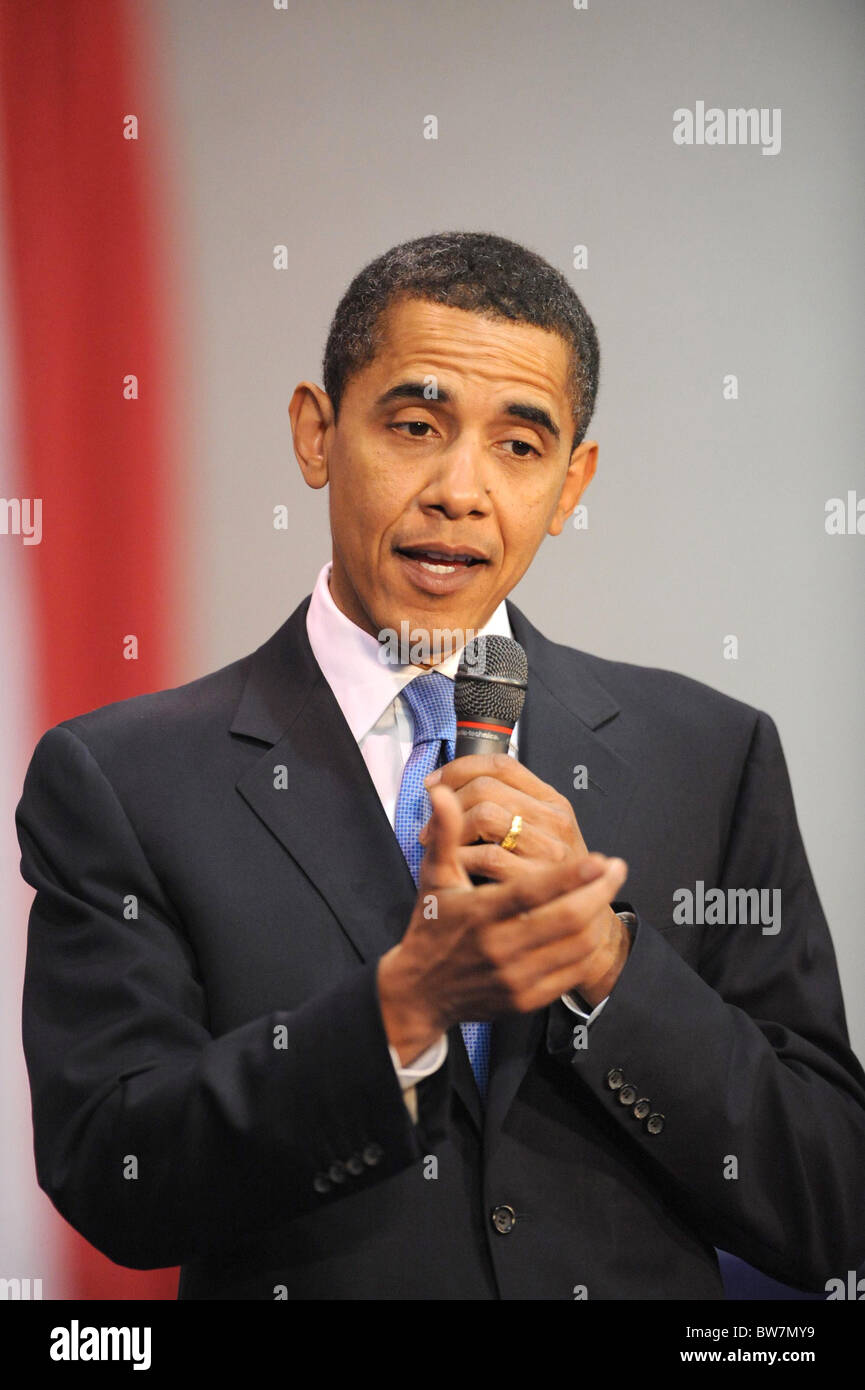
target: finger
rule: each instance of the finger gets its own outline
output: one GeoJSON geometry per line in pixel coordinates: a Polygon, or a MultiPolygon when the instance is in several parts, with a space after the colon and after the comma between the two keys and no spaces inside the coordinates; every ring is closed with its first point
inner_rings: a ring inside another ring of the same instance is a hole
{"type": "Polygon", "coordinates": [[[558,798],[558,793],[534,774],[514,757],[505,753],[488,755],[470,755],[457,758],[437,769],[425,779],[425,786],[445,785],[457,790],[477,777],[492,777],[540,801],[552,801],[558,798]]]}
{"type": "MultiPolygon", "coordinates": [[[[523,827],[520,837],[521,845],[518,852],[540,857],[540,846],[535,850],[525,846],[525,837],[529,827],[539,830],[545,837],[554,836],[564,843],[564,834],[570,829],[550,803],[542,803],[520,791],[484,776],[458,789],[457,793],[466,818],[463,825],[466,832],[465,844],[479,838],[493,842],[504,839],[515,815],[523,817],[523,827]]],[[[422,830],[420,838],[424,843],[424,834],[422,830]]]]}
{"type": "Polygon", "coordinates": [[[587,974],[590,959],[596,947],[594,943],[587,943],[585,932],[576,935],[559,939],[528,954],[519,961],[519,972],[524,982],[520,990],[522,1007],[542,1007],[541,1003],[535,1004],[531,997],[534,990],[546,995],[544,1003],[573,989],[579,989],[587,974]],[[553,992],[546,994],[550,984],[561,986],[553,992]]]}
{"type": "MultiPolygon", "coordinates": [[[[522,999],[521,1007],[526,1013],[545,1007],[553,1001],[575,990],[580,993],[580,987],[584,982],[585,966],[583,962],[577,963],[571,962],[563,967],[542,975],[533,983],[527,987],[522,999]]],[[[587,1021],[575,1016],[573,1024],[587,1021]]]]}
{"type": "MultiPolygon", "coordinates": [[[[605,944],[605,935],[584,931],[571,938],[562,938],[525,959],[529,973],[527,985],[521,1000],[521,1008],[531,1010],[542,1007],[564,994],[576,989],[585,996],[587,987],[594,987],[601,975],[608,967],[608,963],[596,964],[594,959],[605,944]]],[[[598,917],[603,919],[609,911],[607,907],[598,917]]]]}
{"type": "MultiPolygon", "coordinates": [[[[581,981],[595,981],[600,971],[592,965],[609,939],[610,902],[621,879],[621,861],[605,861],[599,873],[598,864],[584,863],[582,871],[598,875],[589,885],[567,896],[579,900],[579,911],[556,915],[539,909],[502,922],[480,923],[484,948],[492,958],[507,963],[509,987],[521,1010],[543,1006],[566,989],[578,987],[581,981]],[[562,988],[529,1005],[525,1000],[532,990],[543,989],[543,982],[558,972],[565,980],[562,988]]],[[[477,889],[475,904],[480,900],[483,889],[477,889]]],[[[545,905],[560,907],[560,903],[545,905]]]]}
{"type": "Polygon", "coordinates": [[[477,843],[478,836],[473,834],[471,842],[462,846],[460,856],[463,866],[470,875],[483,877],[499,882],[512,879],[530,869],[538,869],[557,864],[575,853],[557,839],[537,833],[528,834],[525,825],[514,850],[505,850],[499,840],[477,843]]]}
{"type": "Polygon", "coordinates": [[[523,873],[507,882],[483,885],[476,890],[478,915],[485,921],[502,921],[528,913],[597,877],[596,867],[599,861],[603,867],[608,863],[606,856],[592,852],[582,857],[574,856],[559,864],[536,867],[523,861],[523,873]]]}
{"type": "MultiPolygon", "coordinates": [[[[512,850],[513,855],[546,863],[559,863],[568,855],[576,853],[576,849],[558,835],[547,830],[521,813],[492,802],[482,802],[467,809],[461,795],[457,793],[463,811],[462,838],[463,845],[474,845],[479,841],[501,845],[513,825],[515,813],[522,814],[522,823],[512,850]]],[[[428,824],[419,833],[420,843],[427,843],[428,824]]],[[[540,810],[539,803],[534,803],[535,814],[540,810]]]]}
{"type": "Polygon", "coordinates": [[[581,887],[568,890],[518,916],[515,926],[526,931],[526,941],[529,948],[583,932],[597,915],[610,904],[627,876],[627,865],[620,859],[608,859],[602,873],[581,887]]]}
{"type": "Polygon", "coordinates": [[[422,891],[435,891],[449,889],[472,888],[470,877],[461,864],[459,854],[462,841],[462,809],[456,795],[448,787],[433,787],[430,792],[432,814],[428,823],[429,832],[419,877],[419,885],[422,891]]]}

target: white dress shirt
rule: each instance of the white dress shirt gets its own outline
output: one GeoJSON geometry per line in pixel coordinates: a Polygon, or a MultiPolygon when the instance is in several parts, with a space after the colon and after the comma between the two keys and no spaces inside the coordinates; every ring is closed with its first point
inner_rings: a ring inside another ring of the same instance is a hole
{"type": "MultiPolygon", "coordinates": [[[[338,703],[361,752],[392,827],[395,819],[395,808],[404,768],[413,747],[413,726],[411,712],[401,694],[402,689],[425,669],[417,665],[385,663],[380,658],[381,646],[377,638],[360,628],[336,607],[329,589],[330,561],[320,570],[307,613],[307,630],[313,653],[338,703]]],[[[417,1082],[435,1072],[446,1060],[448,1040],[445,1034],[404,1068],[395,1049],[390,1047],[391,1056],[413,1118],[417,1113],[413,1089],[417,1082]]],[[[512,636],[504,600],[479,633],[512,636]]],[[[590,1025],[607,1002],[606,998],[587,1014],[570,995],[561,996],[566,1006],[590,1025]]],[[[434,669],[454,679],[462,651],[455,651],[434,669]]],[[[517,756],[519,722],[511,735],[509,753],[517,756]]]]}

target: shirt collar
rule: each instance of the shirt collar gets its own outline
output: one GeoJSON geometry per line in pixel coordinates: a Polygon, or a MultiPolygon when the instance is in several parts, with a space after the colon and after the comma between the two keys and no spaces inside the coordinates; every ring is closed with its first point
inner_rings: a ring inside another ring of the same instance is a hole
{"type": "MultiPolygon", "coordinates": [[[[381,645],[376,637],[364,631],[338,609],[330,593],[329,580],[331,565],[329,560],[320,570],[311,598],[306,619],[308,636],[315,658],[335,696],[356,741],[360,741],[377,722],[382,714],[406,685],[424,670],[421,666],[407,663],[400,665],[380,661],[381,645]]],[[[504,599],[478,634],[512,635],[504,599]]],[[[435,668],[453,680],[462,651],[456,651],[435,668]]]]}

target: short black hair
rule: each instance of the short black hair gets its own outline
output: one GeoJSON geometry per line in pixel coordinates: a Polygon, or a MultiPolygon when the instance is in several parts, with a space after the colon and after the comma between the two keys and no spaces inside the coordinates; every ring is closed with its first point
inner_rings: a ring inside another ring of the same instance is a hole
{"type": "Polygon", "coordinates": [[[398,298],[420,299],[554,331],[563,338],[571,350],[570,386],[575,427],[572,450],[583,440],[593,413],[599,380],[599,344],[594,324],[565,276],[536,253],[515,242],[491,233],[456,231],[428,235],[396,245],[366,265],[353,279],[337,307],[329,330],[323,358],[324,387],[338,416],[340,401],[350,377],[373,360],[382,345],[382,317],[398,298]]]}

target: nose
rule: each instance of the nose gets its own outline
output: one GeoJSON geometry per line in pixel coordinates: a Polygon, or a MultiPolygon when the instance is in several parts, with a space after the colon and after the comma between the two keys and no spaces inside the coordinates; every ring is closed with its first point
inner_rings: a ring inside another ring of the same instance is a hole
{"type": "Polygon", "coordinates": [[[491,507],[489,494],[490,478],[482,444],[467,435],[462,435],[447,448],[441,451],[431,466],[433,470],[419,499],[425,509],[442,513],[451,520],[470,515],[482,516],[489,514],[491,507]]]}

